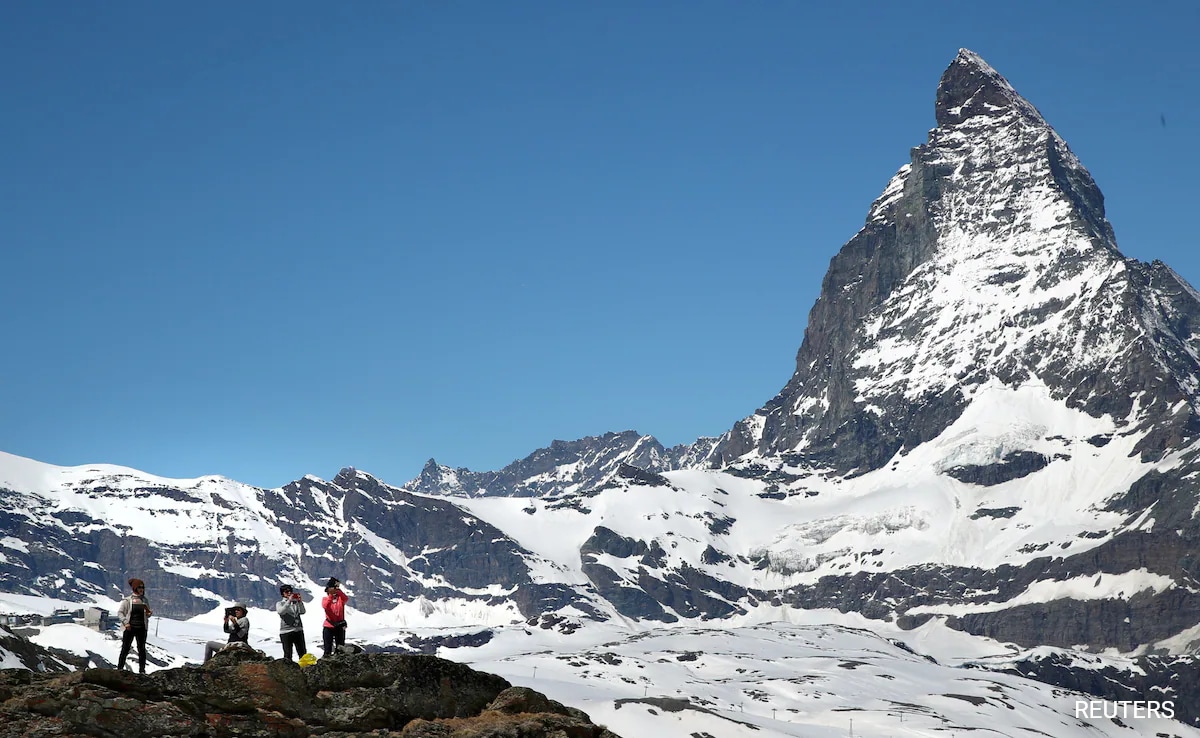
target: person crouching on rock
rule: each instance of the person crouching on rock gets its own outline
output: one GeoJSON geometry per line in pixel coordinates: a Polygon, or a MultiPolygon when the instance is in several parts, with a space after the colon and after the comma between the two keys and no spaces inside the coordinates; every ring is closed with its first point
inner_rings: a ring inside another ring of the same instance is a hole
{"type": "Polygon", "coordinates": [[[243,643],[248,644],[248,640],[250,625],[247,615],[247,607],[240,602],[226,609],[223,626],[223,631],[229,634],[228,642],[214,641],[207,642],[204,660],[206,662],[218,651],[233,643],[243,643]]]}
{"type": "Polygon", "coordinates": [[[152,614],[145,596],[145,584],[141,579],[132,578],[127,582],[133,592],[121,602],[118,609],[118,615],[123,628],[122,643],[117,668],[123,670],[133,642],[136,638],[139,658],[139,673],[145,674],[146,662],[146,643],[149,619],[152,614]]]}
{"type": "Polygon", "coordinates": [[[298,659],[306,653],[305,641],[301,616],[307,611],[300,594],[294,592],[291,585],[284,584],[280,588],[281,599],[276,605],[276,610],[281,620],[280,637],[285,659],[291,660],[294,647],[298,659]]]}
{"type": "Polygon", "coordinates": [[[345,605],[348,597],[340,588],[340,581],[335,578],[329,578],[325,589],[326,594],[322,601],[322,605],[326,616],[323,629],[323,657],[327,657],[333,652],[335,644],[339,646],[344,646],[347,626],[345,619],[345,605]]]}

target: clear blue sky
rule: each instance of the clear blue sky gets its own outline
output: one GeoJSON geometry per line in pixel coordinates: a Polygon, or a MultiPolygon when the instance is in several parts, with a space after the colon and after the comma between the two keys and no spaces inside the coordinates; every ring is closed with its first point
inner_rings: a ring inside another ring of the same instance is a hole
{"type": "Polygon", "coordinates": [[[400,485],[428,459],[479,470],[496,469],[556,440],[634,428],[671,445],[722,432],[770,398],[787,380],[828,260],[862,224],[868,206],[932,126],[936,82],[960,46],[979,52],[1039,108],[1091,170],[1107,198],[1109,216],[1126,255],[1163,260],[1200,285],[1196,204],[1200,196],[1200,4],[1115,2],[1025,3],[577,2],[104,2],[5,3],[0,9],[0,336],[0,450],[63,465],[108,461],[168,476],[219,474],[266,487],[352,465],[400,485]]]}

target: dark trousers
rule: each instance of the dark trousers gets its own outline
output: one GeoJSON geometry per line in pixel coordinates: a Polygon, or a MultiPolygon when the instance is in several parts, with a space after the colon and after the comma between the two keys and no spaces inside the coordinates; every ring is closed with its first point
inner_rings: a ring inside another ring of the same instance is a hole
{"type": "Polygon", "coordinates": [[[323,629],[323,657],[328,657],[333,651],[334,645],[341,646],[345,644],[346,628],[346,624],[344,623],[336,627],[325,626],[323,629]]]}
{"type": "Polygon", "coordinates": [[[145,673],[146,655],[146,641],[148,633],[147,629],[138,629],[131,628],[123,630],[122,642],[117,669],[124,669],[127,658],[130,652],[134,639],[137,643],[139,658],[139,673],[145,673]]]}
{"type": "Polygon", "coordinates": [[[288,633],[281,633],[280,638],[284,653],[284,659],[292,660],[293,647],[296,653],[297,659],[302,656],[307,652],[304,640],[304,632],[301,630],[288,633]]]}

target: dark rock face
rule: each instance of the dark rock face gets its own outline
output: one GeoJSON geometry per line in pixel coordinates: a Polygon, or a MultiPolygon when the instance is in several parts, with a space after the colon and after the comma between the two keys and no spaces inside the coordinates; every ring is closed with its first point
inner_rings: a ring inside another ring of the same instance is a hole
{"type": "Polygon", "coordinates": [[[623,615],[627,617],[665,622],[676,622],[678,618],[663,608],[661,600],[655,593],[646,591],[640,579],[637,586],[624,580],[611,568],[598,562],[597,555],[602,554],[621,559],[638,557],[645,564],[657,567],[656,558],[664,553],[654,542],[654,549],[645,542],[621,536],[607,527],[598,526],[580,548],[582,570],[592,583],[599,594],[607,600],[623,615]]]}
{"type": "MultiPolygon", "coordinates": [[[[1022,566],[1006,566],[990,569],[928,565],[891,572],[859,572],[853,575],[824,577],[816,584],[790,588],[782,593],[752,592],[753,596],[805,608],[835,608],[843,612],[859,612],[868,617],[883,620],[895,617],[902,627],[918,627],[930,618],[905,614],[916,607],[943,605],[983,605],[1011,600],[1036,582],[1052,582],[1119,574],[1144,568],[1148,573],[1175,576],[1200,568],[1196,555],[1197,535],[1168,530],[1160,532],[1133,531],[1121,534],[1104,545],[1073,556],[1038,558],[1022,566]]],[[[1195,625],[1195,613],[1200,611],[1200,594],[1185,588],[1168,588],[1160,591],[1145,589],[1117,597],[1082,600],[1066,598],[949,618],[947,624],[969,633],[1028,647],[1047,645],[1069,648],[1084,646],[1096,650],[1111,648],[1127,651],[1168,638],[1195,625]]]]}
{"type": "MultiPolygon", "coordinates": [[[[436,654],[440,648],[468,648],[481,646],[491,641],[494,633],[490,630],[483,630],[477,632],[453,635],[422,637],[411,635],[404,637],[403,644],[411,651],[424,654],[436,654]]],[[[366,651],[371,652],[372,648],[368,647],[366,651]]]]}
{"type": "Polygon", "coordinates": [[[621,536],[607,527],[597,526],[592,535],[580,548],[583,572],[587,575],[598,592],[624,616],[663,622],[676,622],[679,617],[709,619],[744,613],[744,609],[729,602],[746,596],[747,590],[721,581],[685,564],[674,569],[667,568],[666,553],[656,541],[650,543],[621,536]],[[602,554],[621,559],[638,558],[636,581],[627,581],[611,568],[598,562],[597,556],[602,554]]]}
{"type": "Polygon", "coordinates": [[[945,471],[947,475],[966,483],[984,486],[991,486],[1024,477],[1046,467],[1050,461],[1045,455],[1027,451],[1017,451],[1007,454],[998,463],[987,465],[970,465],[953,467],[945,471]]]}
{"type": "Polygon", "coordinates": [[[671,608],[684,617],[706,619],[718,618],[745,613],[745,608],[732,604],[727,600],[737,601],[746,597],[748,593],[745,588],[718,580],[684,563],[676,570],[665,572],[661,577],[653,575],[645,569],[640,570],[638,585],[658,602],[671,608]]]}
{"type": "Polygon", "coordinates": [[[667,567],[666,553],[656,540],[650,543],[622,536],[604,526],[597,526],[592,535],[580,548],[583,572],[587,575],[598,592],[626,617],[675,623],[679,617],[709,619],[744,613],[745,609],[730,603],[748,595],[744,588],[721,581],[685,564],[673,569],[667,567]],[[636,581],[627,581],[611,568],[598,562],[598,555],[605,555],[620,559],[638,559],[636,581]]]}
{"type": "Polygon", "coordinates": [[[971,519],[990,518],[1010,518],[1020,511],[1020,507],[1006,507],[1002,508],[979,508],[971,515],[971,519]]]}
{"type": "Polygon", "coordinates": [[[660,474],[652,473],[640,468],[623,462],[618,465],[617,476],[622,479],[630,480],[637,484],[649,486],[671,486],[669,480],[660,474]]]}
{"type": "Polygon", "coordinates": [[[677,616],[665,610],[657,599],[640,587],[625,582],[617,573],[607,566],[591,561],[585,561],[581,567],[583,572],[593,584],[598,594],[609,602],[621,615],[631,618],[671,623],[679,621],[677,616]]]}
{"type": "Polygon", "coordinates": [[[269,660],[248,649],[233,649],[220,653],[203,667],[186,667],[137,676],[125,671],[94,669],[57,675],[17,670],[0,670],[0,738],[42,735],[84,735],[118,738],[157,738],[161,736],[293,736],[297,738],[327,734],[346,736],[453,736],[461,738],[507,735],[546,738],[568,735],[583,738],[618,738],[577,711],[526,688],[513,688],[502,678],[430,656],[368,654],[331,656],[306,670],[287,660],[269,660]]]}
{"type": "Polygon", "coordinates": [[[590,554],[603,553],[619,558],[640,557],[648,554],[650,549],[645,542],[621,536],[605,526],[597,526],[594,530],[593,534],[580,548],[580,555],[586,558],[590,554]]]}

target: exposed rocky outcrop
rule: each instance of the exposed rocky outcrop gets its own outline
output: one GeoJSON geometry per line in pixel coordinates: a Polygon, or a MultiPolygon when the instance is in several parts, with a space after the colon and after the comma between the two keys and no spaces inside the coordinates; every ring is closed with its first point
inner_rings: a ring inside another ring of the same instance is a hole
{"type": "Polygon", "coordinates": [[[1028,451],[1016,451],[1008,454],[995,463],[957,466],[946,470],[945,474],[966,483],[987,486],[996,485],[1026,476],[1046,467],[1050,461],[1043,455],[1028,451]]]}
{"type": "Polygon", "coordinates": [[[64,735],[128,738],[182,736],[260,736],[264,738],[316,736],[387,736],[393,738],[475,738],[513,736],[524,738],[618,738],[615,734],[591,723],[586,714],[553,701],[532,690],[511,686],[505,679],[431,656],[374,654],[336,655],[303,670],[290,660],[270,660],[249,649],[227,649],[203,666],[170,669],[139,676],[124,671],[94,669],[55,675],[13,669],[0,671],[0,738],[64,735]]]}

